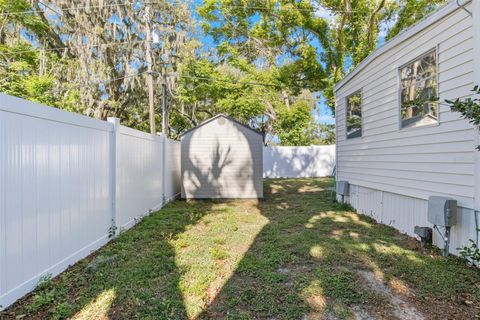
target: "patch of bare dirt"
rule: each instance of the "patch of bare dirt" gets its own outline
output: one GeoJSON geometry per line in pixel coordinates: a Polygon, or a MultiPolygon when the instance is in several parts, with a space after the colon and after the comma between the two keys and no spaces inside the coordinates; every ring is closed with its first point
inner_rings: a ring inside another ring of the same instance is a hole
{"type": "Polygon", "coordinates": [[[401,296],[392,291],[388,285],[387,285],[372,272],[364,271],[358,271],[358,273],[362,279],[366,287],[370,290],[386,298],[389,303],[389,307],[391,308],[392,316],[398,319],[407,320],[422,320],[426,318],[412,305],[401,296]]]}
{"type": "Polygon", "coordinates": [[[359,306],[353,306],[351,309],[353,316],[355,320],[375,320],[376,318],[371,315],[370,314],[367,310],[364,309],[359,306]]]}
{"type": "Polygon", "coordinates": [[[305,315],[302,319],[303,320],[338,320],[338,318],[334,315],[331,313],[327,311],[323,312],[311,312],[305,315]]]}

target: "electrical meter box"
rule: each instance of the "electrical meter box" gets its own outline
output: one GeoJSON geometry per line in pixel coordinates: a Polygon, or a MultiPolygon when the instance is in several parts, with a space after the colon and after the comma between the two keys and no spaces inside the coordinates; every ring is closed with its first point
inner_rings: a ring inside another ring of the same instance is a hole
{"type": "Polygon", "coordinates": [[[451,227],[456,224],[457,207],[457,200],[450,198],[439,196],[430,196],[428,202],[428,221],[434,225],[451,227]]]}
{"type": "Polygon", "coordinates": [[[337,181],[336,186],[336,193],[339,195],[348,196],[349,194],[349,183],[346,181],[337,181]]]}

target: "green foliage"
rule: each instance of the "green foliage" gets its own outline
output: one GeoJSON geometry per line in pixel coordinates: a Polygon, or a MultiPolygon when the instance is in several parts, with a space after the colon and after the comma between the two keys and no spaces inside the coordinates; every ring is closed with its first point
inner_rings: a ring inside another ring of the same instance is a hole
{"type": "Polygon", "coordinates": [[[310,128],[311,130],[312,117],[311,113],[312,109],[311,105],[305,102],[296,102],[290,107],[282,107],[278,112],[278,122],[274,124],[275,131],[279,138],[281,145],[296,146],[309,145],[311,142],[311,135],[310,128]]]}
{"type": "Polygon", "coordinates": [[[0,31],[0,91],[5,93],[52,106],[80,111],[78,96],[75,92],[67,91],[68,86],[61,83],[61,77],[57,77],[57,72],[61,73],[63,68],[66,67],[65,61],[50,52],[41,53],[29,42],[37,36],[39,41],[46,33],[50,26],[37,15],[21,13],[32,9],[31,5],[28,1],[20,0],[11,1],[7,0],[0,0],[0,12],[20,12],[4,16],[3,24],[9,24],[9,28],[0,31]],[[14,35],[16,29],[26,33],[26,40],[14,35]]]}
{"type": "Polygon", "coordinates": [[[34,313],[40,310],[40,309],[53,303],[55,299],[55,296],[53,291],[41,291],[36,294],[32,297],[32,302],[27,305],[26,310],[29,313],[34,313]]]}
{"type": "MultiPolygon", "coordinates": [[[[450,106],[451,110],[457,112],[461,113],[462,117],[466,119],[471,123],[475,125],[480,125],[480,97],[474,98],[470,97],[463,100],[458,99],[452,100],[444,100],[450,106]]],[[[474,95],[480,95],[480,86],[476,85],[472,91],[474,95]]]]}
{"type": "Polygon", "coordinates": [[[35,15],[34,13],[28,14],[22,13],[33,9],[30,2],[26,0],[0,0],[0,12],[12,12],[12,14],[8,14],[7,20],[13,24],[22,26],[27,29],[24,31],[31,33],[31,35],[39,35],[43,40],[46,34],[49,27],[47,23],[41,19],[40,15],[35,15]]]}
{"type": "Polygon", "coordinates": [[[214,247],[211,251],[211,253],[212,257],[216,260],[225,260],[230,255],[223,249],[218,247],[214,247]]]}
{"type": "Polygon", "coordinates": [[[81,105],[78,90],[67,85],[61,83],[55,72],[60,72],[68,67],[67,61],[59,58],[52,54],[47,54],[41,57],[39,52],[35,50],[33,46],[24,42],[19,42],[14,45],[8,45],[0,44],[0,91],[15,96],[36,102],[64,109],[75,112],[81,112],[85,110],[81,105]],[[55,69],[56,70],[50,72],[46,72],[47,69],[55,69]]]}
{"type": "MultiPolygon", "coordinates": [[[[445,100],[445,101],[450,107],[452,111],[460,113],[464,119],[466,119],[471,123],[477,126],[480,125],[480,97],[470,97],[465,99],[445,100]]],[[[476,84],[472,91],[474,95],[480,95],[480,86],[476,84]]],[[[477,146],[477,149],[480,150],[480,146],[477,146]]]]}
{"type": "Polygon", "coordinates": [[[75,305],[66,302],[62,302],[55,306],[52,311],[52,315],[51,319],[53,320],[66,319],[75,311],[75,305]]]}
{"type": "MultiPolygon", "coordinates": [[[[443,0],[428,1],[424,0],[377,1],[309,0],[296,2],[281,0],[270,2],[245,1],[233,4],[228,0],[207,0],[198,11],[204,20],[202,24],[204,31],[212,36],[224,48],[230,46],[253,63],[270,67],[274,65],[279,68],[282,83],[291,89],[298,87],[308,88],[312,91],[321,91],[334,112],[334,101],[333,86],[353,67],[375,50],[380,39],[381,25],[393,22],[393,27],[388,32],[389,39],[400,31],[416,22],[437,7],[443,0]],[[331,17],[319,16],[316,8],[321,8],[331,12],[331,17]],[[318,43],[323,50],[318,50],[312,43],[318,43]]],[[[232,50],[221,50],[221,54],[232,50]]]]}
{"type": "MultiPolygon", "coordinates": [[[[480,268],[480,249],[477,245],[476,242],[471,239],[469,241],[470,244],[457,249],[458,250],[461,257],[469,264],[480,268]]],[[[480,230],[477,230],[478,233],[480,230]]]]}
{"type": "MultiPolygon", "coordinates": [[[[282,73],[280,69],[274,66],[270,68],[257,68],[249,62],[246,58],[239,56],[234,48],[229,46],[221,46],[222,50],[228,53],[228,59],[215,62],[205,59],[190,59],[180,66],[179,97],[180,104],[178,111],[182,116],[171,117],[179,129],[179,133],[185,128],[193,126],[217,113],[225,113],[263,132],[267,138],[266,143],[274,136],[278,137],[281,143],[287,145],[301,145],[310,144],[315,126],[311,114],[313,103],[294,102],[291,108],[286,105],[287,99],[289,104],[297,98],[289,96],[292,91],[282,84],[282,73]]],[[[312,96],[309,92],[301,92],[299,98],[312,96]]]]}
{"type": "MultiPolygon", "coordinates": [[[[146,131],[149,127],[148,116],[145,118],[146,90],[144,77],[135,74],[144,73],[146,68],[145,45],[145,4],[127,3],[117,6],[113,6],[97,0],[89,3],[53,0],[46,4],[38,0],[0,0],[0,6],[2,27],[0,31],[0,91],[27,99],[102,119],[112,116],[119,117],[124,124],[146,131]]],[[[156,72],[175,74],[178,63],[187,54],[191,55],[194,48],[185,32],[192,27],[189,6],[183,2],[174,0],[167,3],[148,3],[154,13],[149,22],[159,38],[168,40],[147,44],[152,47],[156,72]]],[[[160,92],[161,81],[154,81],[155,91],[160,92]]],[[[156,122],[161,123],[160,116],[155,116],[156,122]]],[[[160,108],[158,103],[157,115],[160,108]]]]}
{"type": "Polygon", "coordinates": [[[397,3],[387,12],[386,17],[387,19],[391,19],[395,18],[395,23],[389,32],[387,36],[387,40],[391,39],[398,34],[404,29],[412,25],[423,18],[430,13],[446,2],[445,0],[402,0],[397,3]]]}
{"type": "Polygon", "coordinates": [[[311,142],[312,144],[317,145],[330,145],[335,144],[336,140],[336,136],[335,125],[333,124],[317,124],[314,128],[313,136],[311,142]]]}
{"type": "Polygon", "coordinates": [[[313,92],[324,87],[327,81],[327,76],[319,58],[319,51],[312,43],[312,33],[304,27],[308,25],[323,34],[327,27],[327,23],[321,19],[315,19],[307,10],[313,10],[313,4],[307,1],[294,4],[286,1],[277,1],[271,4],[248,1],[233,7],[229,1],[223,0],[219,1],[206,1],[199,10],[200,15],[204,18],[203,29],[219,43],[219,55],[226,57],[234,55],[243,57],[246,62],[258,69],[267,70],[274,70],[270,74],[272,78],[270,83],[281,85],[276,89],[281,92],[281,86],[292,95],[300,94],[302,88],[308,89],[313,92]],[[306,32],[298,32],[302,27],[306,32]]]}
{"type": "Polygon", "coordinates": [[[26,307],[26,311],[29,313],[34,313],[46,306],[54,302],[55,298],[55,291],[50,288],[52,284],[52,278],[50,274],[41,277],[36,287],[37,291],[33,297],[31,302],[26,307]]]}
{"type": "MultiPolygon", "coordinates": [[[[454,100],[444,100],[449,105],[451,110],[455,112],[459,112],[463,118],[467,120],[472,124],[476,126],[480,126],[480,86],[476,84],[472,90],[473,96],[462,100],[458,98],[454,100]]],[[[471,264],[475,266],[479,266],[480,262],[480,250],[477,245],[476,242],[470,239],[470,246],[463,246],[462,248],[458,248],[460,256],[466,261],[471,264]]],[[[475,148],[480,151],[480,145],[475,148]]]]}
{"type": "Polygon", "coordinates": [[[43,276],[42,276],[37,284],[37,288],[40,290],[42,290],[46,289],[51,285],[52,281],[52,276],[51,274],[47,274],[43,276]]]}
{"type": "Polygon", "coordinates": [[[351,204],[347,202],[343,202],[343,203],[336,201],[335,200],[335,205],[338,210],[353,212],[355,212],[355,210],[351,204]]]}
{"type": "Polygon", "coordinates": [[[264,109],[264,105],[260,103],[256,95],[254,95],[252,86],[245,84],[248,80],[247,75],[244,71],[231,64],[225,63],[215,63],[205,59],[188,59],[180,68],[181,74],[179,84],[180,117],[175,117],[174,121],[180,125],[179,129],[191,127],[206,119],[220,112],[225,113],[245,122],[261,114],[264,109]]]}

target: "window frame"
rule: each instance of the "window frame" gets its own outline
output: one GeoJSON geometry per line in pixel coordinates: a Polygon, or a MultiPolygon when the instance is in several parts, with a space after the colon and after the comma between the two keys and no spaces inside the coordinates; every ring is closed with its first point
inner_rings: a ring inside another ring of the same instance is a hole
{"type": "Polygon", "coordinates": [[[346,140],[361,138],[363,137],[363,88],[361,88],[354,91],[345,97],[345,134],[346,140]],[[348,99],[352,96],[353,96],[359,93],[360,95],[360,103],[361,121],[361,125],[360,127],[361,131],[359,136],[357,136],[349,137],[348,132],[348,110],[349,104],[348,99]]]}
{"type": "Polygon", "coordinates": [[[402,86],[402,81],[401,70],[405,67],[433,53],[435,58],[435,66],[436,70],[435,75],[436,84],[435,88],[438,96],[439,96],[439,73],[438,48],[438,44],[436,46],[428,50],[405,63],[399,66],[397,69],[398,93],[397,92],[398,106],[398,130],[400,131],[416,129],[421,128],[426,128],[434,126],[438,126],[440,123],[440,105],[441,104],[437,103],[437,118],[435,122],[424,124],[416,124],[418,121],[413,122],[413,125],[407,126],[403,125],[404,120],[402,116],[402,90],[404,89],[402,86]]]}

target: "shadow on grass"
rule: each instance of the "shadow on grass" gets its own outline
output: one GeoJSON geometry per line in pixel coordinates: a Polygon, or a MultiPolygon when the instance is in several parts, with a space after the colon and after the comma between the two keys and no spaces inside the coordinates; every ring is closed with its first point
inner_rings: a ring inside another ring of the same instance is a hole
{"type": "Polygon", "coordinates": [[[25,315],[29,318],[41,319],[74,317],[81,319],[186,319],[187,315],[179,285],[180,278],[183,271],[178,268],[175,261],[175,251],[171,243],[173,239],[194,225],[205,215],[211,212],[212,202],[177,202],[169,204],[161,210],[143,219],[141,223],[130,230],[123,233],[116,239],[89,257],[79,262],[51,281],[47,281],[31,295],[16,303],[13,307],[0,315],[1,319],[25,315]]]}
{"type": "Polygon", "coordinates": [[[412,250],[407,247],[416,241],[399,233],[390,227],[378,224],[371,218],[344,211],[345,207],[331,201],[328,180],[301,179],[297,180],[270,180],[265,185],[265,201],[259,204],[260,212],[270,221],[260,232],[232,275],[215,298],[198,318],[205,319],[248,319],[255,318],[300,319],[346,318],[368,314],[374,314],[381,317],[392,318],[396,311],[390,295],[371,289],[360,274],[365,271],[377,278],[379,284],[403,302],[409,303],[427,318],[456,317],[470,318],[475,316],[477,307],[466,307],[462,300],[466,296],[478,307],[480,303],[480,294],[474,283],[480,283],[480,274],[466,266],[456,258],[445,259],[429,250],[425,251],[416,247],[412,250]],[[416,299],[416,295],[428,297],[424,300],[416,299]]]}
{"type": "MultiPolygon", "coordinates": [[[[35,293],[47,302],[28,315],[39,319],[70,316],[76,314],[79,319],[182,319],[191,318],[214,319],[290,319],[349,318],[360,308],[365,312],[385,318],[392,318],[393,310],[389,299],[368,288],[359,273],[365,271],[373,274],[405,301],[413,304],[427,318],[474,318],[480,301],[480,274],[453,258],[445,259],[431,252],[408,248],[411,239],[398,233],[392,228],[377,224],[372,219],[356,215],[330,200],[329,179],[299,179],[295,180],[267,180],[265,184],[265,201],[256,202],[236,201],[178,201],[147,218],[132,230],[121,235],[117,240],[98,251],[95,257],[84,260],[35,293]],[[87,267],[100,257],[105,262],[89,272],[87,267]],[[465,299],[472,301],[473,305],[464,305],[465,299]]],[[[26,298],[23,304],[17,304],[12,311],[19,315],[26,312],[26,304],[33,305],[36,299],[26,298]]]]}

